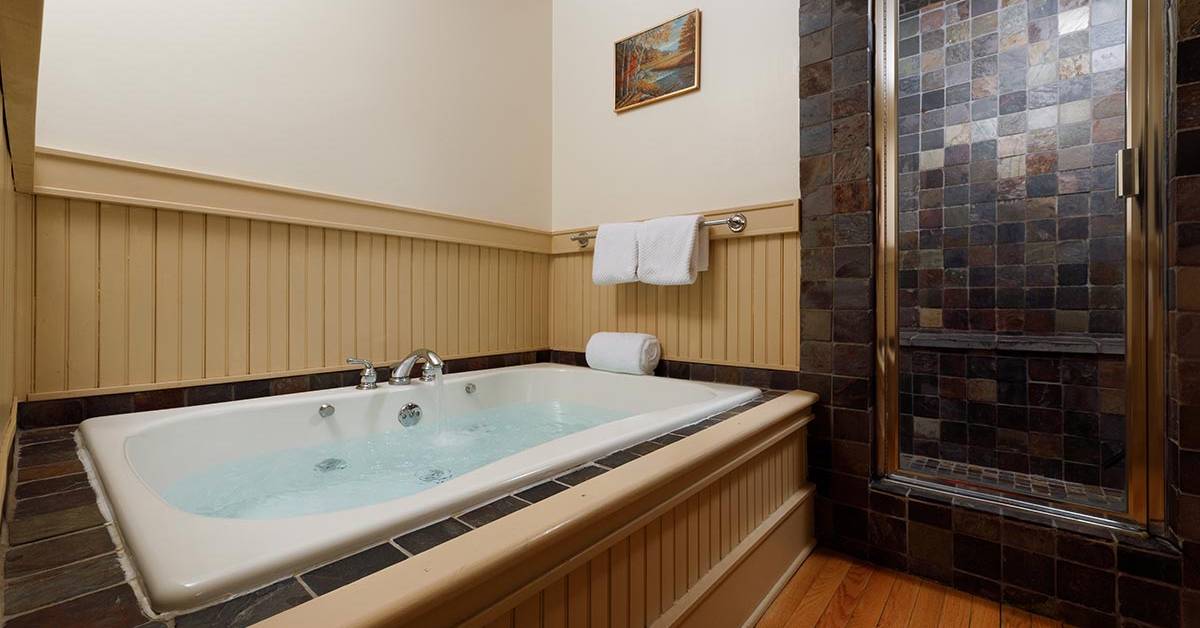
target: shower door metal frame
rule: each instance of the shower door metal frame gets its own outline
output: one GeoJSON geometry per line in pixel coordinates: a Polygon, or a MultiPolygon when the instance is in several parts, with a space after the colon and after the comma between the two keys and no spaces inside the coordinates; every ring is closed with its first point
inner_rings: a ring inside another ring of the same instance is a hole
{"type": "MultiPolygon", "coordinates": [[[[1047,507],[1014,492],[996,497],[997,501],[1061,516],[1075,516],[1091,522],[1112,521],[1157,529],[1164,518],[1165,383],[1164,224],[1162,212],[1165,184],[1164,41],[1165,9],[1163,0],[1126,0],[1126,146],[1136,148],[1141,176],[1140,192],[1126,199],[1126,510],[1121,513],[1061,502],[1047,507]]],[[[875,470],[877,477],[905,480],[986,499],[990,495],[946,483],[929,476],[899,468],[898,210],[897,95],[898,26],[899,0],[872,0],[874,75],[874,125],[876,217],[876,433],[875,470]]]]}

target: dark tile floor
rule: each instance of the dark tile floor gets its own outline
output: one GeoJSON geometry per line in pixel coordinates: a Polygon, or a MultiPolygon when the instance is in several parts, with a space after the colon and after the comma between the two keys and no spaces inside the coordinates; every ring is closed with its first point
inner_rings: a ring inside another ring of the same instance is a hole
{"type": "Polygon", "coordinates": [[[907,470],[957,482],[964,482],[986,489],[994,489],[1026,495],[1047,500],[1087,506],[1113,511],[1125,511],[1125,490],[1100,487],[976,465],[907,454],[901,454],[901,468],[907,470]]]}
{"type": "Polygon", "coordinates": [[[247,626],[352,582],[638,458],[783,394],[779,391],[766,391],[761,399],[610,454],[541,483],[416,530],[409,531],[331,563],[318,566],[246,594],[182,615],[160,620],[148,614],[139,601],[139,589],[111,523],[105,519],[76,452],[74,426],[20,431],[13,481],[14,487],[4,523],[4,592],[2,625],[7,627],[162,626],[247,626]]]}

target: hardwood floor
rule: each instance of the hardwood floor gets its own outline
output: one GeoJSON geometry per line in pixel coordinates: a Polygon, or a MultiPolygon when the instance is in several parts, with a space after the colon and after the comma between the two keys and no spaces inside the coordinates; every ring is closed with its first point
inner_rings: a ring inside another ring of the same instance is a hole
{"type": "Polygon", "coordinates": [[[970,628],[993,627],[1041,628],[1063,626],[1060,622],[952,589],[941,584],[885,569],[818,548],[805,562],[780,593],[757,624],[758,628],[857,627],[970,628]]]}

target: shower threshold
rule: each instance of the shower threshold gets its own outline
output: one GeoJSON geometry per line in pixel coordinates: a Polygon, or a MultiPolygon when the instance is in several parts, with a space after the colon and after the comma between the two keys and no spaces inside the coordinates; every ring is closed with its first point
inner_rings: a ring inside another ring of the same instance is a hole
{"type": "Polygon", "coordinates": [[[1035,498],[1091,507],[1104,510],[1121,512],[1125,510],[1126,492],[1122,489],[1108,488],[1017,472],[1002,470],[990,467],[902,453],[900,457],[900,468],[934,478],[973,485],[981,489],[990,489],[1027,495],[1035,498]]]}

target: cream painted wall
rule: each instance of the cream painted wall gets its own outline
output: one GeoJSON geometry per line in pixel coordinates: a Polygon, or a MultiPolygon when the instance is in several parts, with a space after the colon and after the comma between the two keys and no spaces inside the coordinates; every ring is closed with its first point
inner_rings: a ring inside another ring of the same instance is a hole
{"type": "Polygon", "coordinates": [[[670,0],[655,2],[640,0],[554,0],[553,135],[553,226],[556,230],[607,222],[791,199],[799,197],[798,4],[797,0],[670,0]],[[702,9],[701,90],[620,114],[613,113],[613,41],[695,8],[702,9]]]}
{"type": "Polygon", "coordinates": [[[551,0],[356,0],[332,3],[322,0],[172,0],[52,0],[45,5],[36,141],[42,146],[540,228],[550,227],[551,94],[550,89],[551,0]]]}

